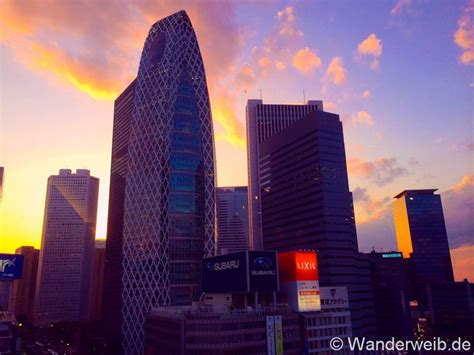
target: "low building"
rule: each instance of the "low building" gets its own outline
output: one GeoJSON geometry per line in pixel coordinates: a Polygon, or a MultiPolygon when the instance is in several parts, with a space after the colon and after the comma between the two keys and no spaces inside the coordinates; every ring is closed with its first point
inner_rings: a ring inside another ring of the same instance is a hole
{"type": "Polygon", "coordinates": [[[20,354],[20,340],[17,320],[13,312],[9,311],[0,311],[0,354],[20,354]]]}
{"type": "Polygon", "coordinates": [[[217,313],[206,307],[193,306],[186,307],[164,308],[155,309],[147,316],[145,324],[145,355],[178,354],[208,355],[219,354],[284,354],[301,354],[301,336],[299,315],[287,309],[261,309],[257,311],[253,308],[234,310],[229,310],[223,313],[217,313]]]}

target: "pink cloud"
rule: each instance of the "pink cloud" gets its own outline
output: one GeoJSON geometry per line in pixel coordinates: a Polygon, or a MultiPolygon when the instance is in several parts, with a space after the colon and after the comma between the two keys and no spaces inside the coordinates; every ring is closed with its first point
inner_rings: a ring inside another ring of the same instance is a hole
{"type": "Polygon", "coordinates": [[[369,90],[365,90],[362,94],[362,96],[364,99],[368,99],[371,98],[371,94],[369,90]]]}
{"type": "Polygon", "coordinates": [[[346,70],[343,66],[342,58],[340,57],[334,57],[329,64],[327,70],[326,74],[332,81],[335,85],[340,85],[345,82],[346,76],[346,70]]]}
{"type": "Polygon", "coordinates": [[[364,111],[360,111],[353,115],[352,118],[352,124],[356,126],[360,124],[364,124],[368,126],[373,126],[375,122],[374,121],[373,117],[368,112],[364,111]]]}
{"type": "Polygon", "coordinates": [[[303,73],[308,74],[313,72],[321,67],[321,60],[312,50],[307,47],[298,50],[293,57],[292,62],[295,68],[303,73]]]}
{"type": "Polygon", "coordinates": [[[467,278],[470,282],[474,282],[474,245],[463,245],[459,247],[451,250],[451,256],[455,278],[456,281],[462,281],[467,278]]]}
{"type": "Polygon", "coordinates": [[[371,33],[368,37],[358,44],[357,49],[358,53],[365,56],[371,56],[373,59],[371,63],[371,68],[376,70],[379,66],[380,61],[380,57],[382,53],[382,42],[375,33],[371,33]]]}
{"type": "Polygon", "coordinates": [[[472,14],[474,13],[474,1],[470,1],[464,9],[464,15],[459,19],[458,24],[458,28],[454,35],[454,41],[463,51],[459,58],[460,62],[465,65],[470,65],[474,64],[474,19],[472,14]]]}
{"type": "Polygon", "coordinates": [[[399,15],[407,8],[411,5],[411,0],[398,0],[395,5],[391,10],[391,15],[399,15]]]}
{"type": "Polygon", "coordinates": [[[396,158],[382,158],[371,161],[367,161],[357,158],[350,158],[347,162],[348,171],[349,175],[357,176],[371,180],[380,186],[388,184],[407,173],[407,170],[399,164],[396,158]]]}

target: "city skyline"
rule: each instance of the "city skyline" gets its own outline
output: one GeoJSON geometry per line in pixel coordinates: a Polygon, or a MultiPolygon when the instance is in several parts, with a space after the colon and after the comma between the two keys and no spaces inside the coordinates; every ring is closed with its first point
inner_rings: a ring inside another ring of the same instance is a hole
{"type": "Polygon", "coordinates": [[[137,73],[139,55],[148,27],[155,21],[182,8],[187,10],[195,26],[203,54],[216,130],[218,187],[247,184],[245,141],[245,101],[262,95],[265,102],[303,102],[303,98],[323,100],[327,110],[341,115],[347,147],[350,188],[354,193],[356,222],[361,249],[396,249],[396,240],[390,205],[393,196],[403,190],[414,188],[439,188],[442,197],[451,249],[456,250],[453,260],[455,268],[469,267],[474,249],[472,211],[469,207],[474,194],[472,126],[472,75],[469,71],[472,67],[472,2],[422,4],[408,1],[387,1],[366,6],[337,3],[272,3],[268,6],[230,3],[166,3],[157,8],[145,3],[130,6],[146,20],[142,23],[131,18],[129,7],[112,6],[107,22],[99,15],[93,15],[84,27],[77,21],[69,21],[71,15],[93,13],[83,4],[58,4],[53,12],[32,5],[22,18],[17,16],[22,5],[5,2],[0,21],[5,34],[0,37],[2,48],[2,152],[0,164],[5,167],[3,202],[1,208],[1,251],[12,252],[21,245],[40,245],[46,178],[62,167],[86,167],[101,180],[97,237],[104,237],[107,217],[113,101],[137,73]],[[96,38],[95,26],[101,22],[112,27],[96,38]],[[104,54],[91,54],[86,50],[89,40],[93,51],[104,45],[104,54]],[[211,22],[199,12],[205,7],[217,21],[211,22]],[[124,36],[109,41],[114,32],[124,36]],[[349,21],[344,12],[355,14],[349,21]],[[111,24],[118,19],[121,26],[111,24]]]}

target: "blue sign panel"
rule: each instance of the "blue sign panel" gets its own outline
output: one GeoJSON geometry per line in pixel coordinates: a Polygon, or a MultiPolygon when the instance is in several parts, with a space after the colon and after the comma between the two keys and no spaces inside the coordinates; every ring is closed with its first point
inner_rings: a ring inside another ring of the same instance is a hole
{"type": "Polygon", "coordinates": [[[22,276],[23,270],[24,256],[15,254],[0,254],[0,280],[11,280],[20,279],[22,276]]]}
{"type": "Polygon", "coordinates": [[[239,252],[203,259],[202,262],[202,286],[203,292],[209,293],[248,292],[247,277],[247,263],[246,252],[239,252]]]}
{"type": "Polygon", "coordinates": [[[277,257],[277,253],[274,251],[249,251],[249,261],[248,266],[249,270],[250,290],[251,292],[260,291],[269,292],[274,291],[278,291],[278,278],[277,257]]]}

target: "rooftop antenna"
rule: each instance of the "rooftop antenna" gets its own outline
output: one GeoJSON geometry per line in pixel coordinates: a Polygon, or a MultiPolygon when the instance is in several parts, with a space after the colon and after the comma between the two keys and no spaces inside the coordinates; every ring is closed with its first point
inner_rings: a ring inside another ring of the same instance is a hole
{"type": "Polygon", "coordinates": [[[304,105],[306,101],[305,98],[305,91],[303,88],[303,103],[304,105]]]}
{"type": "Polygon", "coordinates": [[[260,87],[260,100],[262,100],[263,102],[262,95],[262,90],[260,87]]]}

